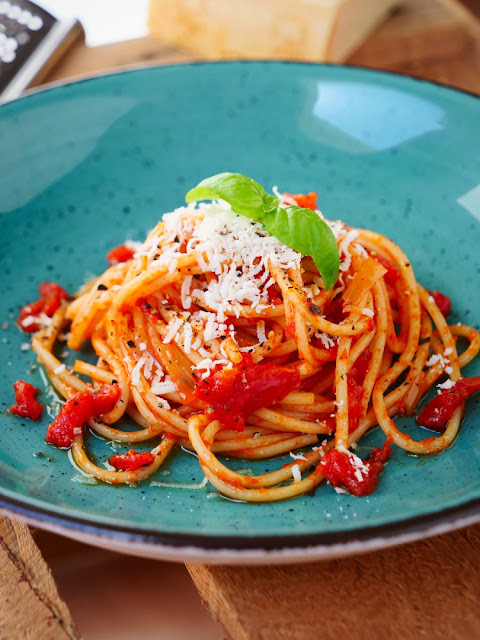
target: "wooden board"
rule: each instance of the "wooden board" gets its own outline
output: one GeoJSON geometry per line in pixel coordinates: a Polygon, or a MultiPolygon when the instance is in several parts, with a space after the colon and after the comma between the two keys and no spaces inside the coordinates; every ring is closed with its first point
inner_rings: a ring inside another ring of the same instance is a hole
{"type": "Polygon", "coordinates": [[[0,640],[56,640],[81,639],[66,605],[59,595],[52,575],[39,550],[35,544],[26,525],[0,516],[0,640]]]}
{"type": "MultiPolygon", "coordinates": [[[[469,639],[480,637],[480,525],[441,537],[356,558],[290,567],[240,568],[187,566],[211,612],[219,619],[231,640],[305,640],[347,637],[353,640],[388,637],[394,640],[429,638],[469,639]]],[[[456,0],[407,0],[403,10],[390,18],[350,59],[348,63],[412,74],[480,93],[480,69],[479,28],[456,0]]],[[[78,638],[78,633],[65,604],[60,598],[47,567],[24,525],[0,518],[0,640],[15,638],[37,639],[78,638]]],[[[48,81],[55,81],[145,64],[166,64],[191,60],[192,54],[169,47],[153,37],[91,49],[79,45],[49,74],[48,81]]]]}
{"type": "Polygon", "coordinates": [[[200,593],[230,640],[340,640],[366,640],[377,639],[402,640],[433,639],[470,640],[480,637],[480,526],[476,525],[465,530],[419,542],[362,556],[313,564],[276,567],[208,567],[191,564],[187,567],[200,593]]]}

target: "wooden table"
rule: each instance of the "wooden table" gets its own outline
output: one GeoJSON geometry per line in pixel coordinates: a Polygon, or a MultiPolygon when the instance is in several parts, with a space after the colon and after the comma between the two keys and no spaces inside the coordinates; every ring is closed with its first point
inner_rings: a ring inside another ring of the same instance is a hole
{"type": "MultiPolygon", "coordinates": [[[[353,640],[389,637],[393,639],[439,638],[480,639],[480,524],[466,529],[430,539],[357,557],[312,564],[277,567],[211,567],[189,564],[187,568],[206,604],[232,640],[298,640],[348,638],[353,640]]],[[[412,74],[480,94],[480,24],[456,0],[408,0],[406,8],[388,21],[346,63],[412,74]]],[[[25,525],[3,518],[0,522],[0,639],[21,638],[80,638],[66,605],[60,598],[49,570],[25,525]]],[[[190,52],[172,49],[151,38],[90,49],[80,45],[50,73],[48,82],[139,64],[171,63],[195,59],[190,52]]],[[[468,0],[469,6],[480,9],[480,2],[468,0]]]]}

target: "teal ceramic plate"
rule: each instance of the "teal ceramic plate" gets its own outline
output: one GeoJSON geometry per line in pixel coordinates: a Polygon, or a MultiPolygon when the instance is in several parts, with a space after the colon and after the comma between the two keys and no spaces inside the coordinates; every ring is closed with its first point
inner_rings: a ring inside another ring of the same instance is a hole
{"type": "MultiPolygon", "coordinates": [[[[201,487],[202,475],[195,457],[181,452],[168,461],[164,471],[138,488],[83,484],[64,453],[44,444],[48,416],[38,425],[9,415],[13,381],[21,377],[44,389],[39,370],[32,371],[33,353],[20,349],[25,340],[13,322],[20,305],[36,298],[38,282],[54,279],[71,291],[105,268],[106,250],[128,238],[141,240],[162,214],[182,203],[187,190],[205,176],[227,170],[248,174],[263,184],[294,192],[318,191],[321,208],[328,217],[377,230],[398,242],[410,257],[420,281],[452,297],[455,321],[479,324],[480,302],[477,291],[480,268],[480,102],[472,96],[418,80],[353,68],[301,64],[242,62],[152,68],[86,80],[35,93],[0,108],[0,322],[1,394],[0,437],[0,508],[40,526],[129,552],[159,557],[234,562],[261,562],[309,559],[368,549],[437,532],[480,519],[480,412],[477,399],[470,402],[459,438],[449,450],[430,459],[409,456],[397,448],[375,495],[360,499],[335,493],[328,485],[298,499],[272,504],[243,504],[222,499],[209,485],[201,487]]],[[[113,452],[105,442],[89,437],[93,455],[104,459],[113,452]]],[[[367,449],[383,440],[377,430],[360,443],[367,449]]],[[[411,435],[424,438],[426,432],[409,425],[411,435]]],[[[479,362],[469,367],[468,375],[480,374],[479,362]]],[[[236,468],[257,467],[251,463],[231,462],[236,468]]],[[[274,459],[266,468],[277,468],[283,461],[274,459]]]]}

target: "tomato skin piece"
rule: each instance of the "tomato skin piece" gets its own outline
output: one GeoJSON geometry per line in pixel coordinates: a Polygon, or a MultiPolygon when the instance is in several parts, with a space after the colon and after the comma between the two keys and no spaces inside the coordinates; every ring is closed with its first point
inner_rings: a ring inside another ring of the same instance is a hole
{"type": "Polygon", "coordinates": [[[133,258],[135,251],[124,244],[115,247],[110,250],[107,255],[107,260],[114,264],[122,263],[127,261],[133,258]]]}
{"type": "Polygon", "coordinates": [[[46,442],[62,448],[66,448],[70,447],[75,436],[80,433],[84,425],[90,418],[99,417],[107,413],[113,409],[120,395],[120,389],[118,385],[105,385],[96,393],[89,389],[80,392],[76,394],[63,405],[59,413],[48,427],[46,437],[46,442]]]}
{"type": "Polygon", "coordinates": [[[41,392],[31,384],[22,380],[18,380],[14,383],[15,399],[15,404],[10,407],[10,413],[22,417],[27,418],[33,421],[37,421],[41,416],[43,409],[43,405],[36,401],[36,396],[41,392]]]}
{"type": "Polygon", "coordinates": [[[349,376],[348,381],[348,406],[349,428],[349,433],[352,433],[357,428],[361,415],[362,403],[364,395],[364,390],[362,385],[358,384],[356,380],[349,376]]]}
{"type": "Polygon", "coordinates": [[[359,421],[362,417],[362,403],[364,395],[363,383],[371,361],[371,352],[366,348],[357,359],[350,372],[348,379],[348,396],[349,418],[349,433],[352,433],[357,428],[359,421]]]}
{"type": "Polygon", "coordinates": [[[335,487],[344,487],[354,496],[359,497],[371,494],[376,489],[380,472],[383,470],[383,466],[391,452],[391,446],[390,441],[388,437],[381,449],[374,448],[369,458],[363,462],[360,472],[355,465],[353,455],[337,449],[333,449],[323,456],[320,462],[321,474],[335,487]]]}
{"type": "Polygon", "coordinates": [[[118,454],[112,455],[109,459],[109,463],[118,470],[123,471],[136,471],[142,467],[152,464],[156,457],[150,452],[137,452],[131,448],[126,454],[118,454]]]}
{"type": "Polygon", "coordinates": [[[40,298],[44,303],[43,311],[47,316],[51,317],[59,307],[62,300],[67,299],[69,296],[66,290],[57,283],[51,282],[44,282],[39,285],[40,298]]]}
{"type": "Polygon", "coordinates": [[[369,463],[383,465],[379,470],[380,472],[383,468],[383,467],[391,453],[391,441],[388,437],[380,449],[375,447],[373,448],[371,453],[367,461],[369,463]]]}
{"type": "Polygon", "coordinates": [[[92,394],[93,396],[94,416],[96,417],[101,416],[111,411],[115,405],[120,395],[120,388],[117,383],[110,385],[104,385],[99,390],[92,394]]]}
{"type": "Polygon", "coordinates": [[[24,305],[20,310],[17,323],[24,332],[33,333],[39,330],[41,326],[40,321],[24,325],[26,318],[30,316],[35,317],[43,313],[50,318],[60,306],[62,300],[70,298],[68,294],[59,284],[52,282],[44,282],[39,285],[40,300],[24,305]]]}
{"type": "Polygon", "coordinates": [[[373,257],[384,267],[386,268],[387,272],[384,276],[385,281],[392,286],[397,283],[401,276],[400,270],[396,266],[379,254],[375,254],[373,257]]]}
{"type": "Polygon", "coordinates": [[[441,292],[437,290],[429,291],[429,293],[433,298],[435,302],[442,314],[446,317],[451,313],[451,302],[450,298],[441,292]]]}
{"type": "Polygon", "coordinates": [[[451,388],[443,390],[435,397],[421,410],[416,419],[417,424],[439,432],[443,432],[456,409],[469,397],[480,390],[480,376],[459,379],[451,388]]]}
{"type": "Polygon", "coordinates": [[[207,403],[213,410],[208,416],[213,420],[219,420],[225,429],[242,430],[246,419],[256,409],[267,407],[283,399],[289,392],[299,388],[300,384],[300,377],[296,367],[282,366],[274,364],[254,364],[250,355],[245,353],[242,361],[239,365],[235,365],[230,369],[225,368],[214,372],[207,378],[197,382],[193,396],[207,403]]]}
{"type": "Polygon", "coordinates": [[[286,191],[283,195],[289,198],[294,199],[299,207],[306,208],[313,210],[317,210],[317,202],[318,194],[311,192],[307,194],[291,194],[286,191]]]}
{"type": "Polygon", "coordinates": [[[333,487],[344,487],[353,495],[358,497],[370,494],[375,490],[378,482],[378,470],[375,466],[364,464],[367,471],[362,470],[361,474],[364,479],[360,480],[355,476],[356,469],[349,454],[343,451],[333,449],[320,460],[321,474],[328,480],[329,480],[333,487]]]}

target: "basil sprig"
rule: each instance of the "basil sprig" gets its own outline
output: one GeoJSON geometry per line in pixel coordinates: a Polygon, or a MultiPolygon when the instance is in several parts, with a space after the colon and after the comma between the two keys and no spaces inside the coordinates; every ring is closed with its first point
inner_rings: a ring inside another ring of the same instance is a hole
{"type": "Polygon", "coordinates": [[[262,223],[270,235],[274,236],[283,243],[303,255],[312,257],[323,280],[326,290],[331,289],[337,281],[339,268],[339,252],[335,238],[328,224],[314,211],[294,205],[280,207],[280,199],[267,193],[262,186],[244,175],[235,173],[222,173],[205,179],[186,194],[186,203],[209,199],[222,199],[230,204],[234,212],[262,223]]]}

